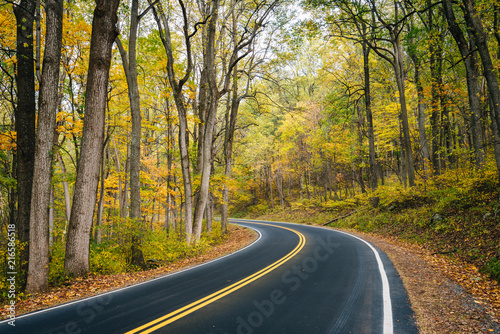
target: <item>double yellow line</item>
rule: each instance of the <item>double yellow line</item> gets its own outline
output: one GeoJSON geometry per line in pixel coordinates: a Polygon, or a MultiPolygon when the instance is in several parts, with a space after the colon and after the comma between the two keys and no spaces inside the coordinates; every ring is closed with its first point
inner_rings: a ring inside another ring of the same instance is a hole
{"type": "Polygon", "coordinates": [[[261,270],[229,286],[207,296],[181,308],[135,329],[124,334],[142,333],[141,334],[150,333],[175,321],[207,305],[212,303],[221,298],[247,285],[277,268],[289,260],[299,252],[304,247],[306,240],[302,233],[286,227],[260,223],[254,223],[256,224],[265,225],[282,228],[291,231],[299,236],[299,243],[292,251],[282,258],[261,270]]]}

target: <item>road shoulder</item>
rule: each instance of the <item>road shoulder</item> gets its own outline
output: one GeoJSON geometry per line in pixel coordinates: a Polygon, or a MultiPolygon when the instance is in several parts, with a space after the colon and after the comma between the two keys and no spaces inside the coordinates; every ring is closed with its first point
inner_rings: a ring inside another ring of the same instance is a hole
{"type": "Polygon", "coordinates": [[[455,280],[458,275],[464,275],[464,265],[455,263],[443,256],[432,254],[428,251],[416,245],[402,242],[394,238],[385,238],[377,235],[350,231],[348,232],[359,237],[373,244],[387,254],[399,273],[407,291],[414,311],[419,329],[421,334],[438,333],[500,333],[500,325],[498,321],[498,308],[494,306],[499,287],[478,272],[471,273],[469,268],[468,276],[475,276],[463,278],[477,280],[477,284],[491,284],[490,293],[485,296],[474,295],[455,280]]]}
{"type": "MultiPolygon", "coordinates": [[[[123,273],[111,275],[94,275],[84,278],[79,278],[73,281],[69,285],[52,288],[47,292],[30,296],[25,299],[17,301],[16,306],[16,316],[77,300],[97,295],[109,291],[139,283],[186,269],[207,262],[234,252],[247,246],[257,239],[258,235],[255,231],[237,226],[231,225],[231,232],[227,241],[222,244],[214,246],[211,250],[201,255],[181,260],[160,268],[144,271],[123,273]]],[[[0,311],[0,320],[6,319],[9,311],[5,304],[0,311]]]]}

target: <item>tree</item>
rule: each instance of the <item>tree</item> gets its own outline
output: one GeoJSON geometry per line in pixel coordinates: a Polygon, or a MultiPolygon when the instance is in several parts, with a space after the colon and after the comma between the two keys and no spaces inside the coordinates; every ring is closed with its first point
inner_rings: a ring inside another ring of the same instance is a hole
{"type": "MultiPolygon", "coordinates": [[[[132,0],[130,18],[130,23],[128,55],[124,49],[118,36],[116,42],[119,49],[122,60],[123,67],[126,75],[132,122],[131,145],[130,168],[130,219],[139,225],[141,221],[141,205],[140,182],[141,152],[141,114],[137,67],[137,40],[139,20],[145,13],[139,15],[139,0],[132,0]]],[[[131,253],[132,264],[144,267],[145,265],[142,253],[140,249],[140,240],[137,236],[133,236],[131,253]]]]}
{"type": "Polygon", "coordinates": [[[187,243],[191,242],[192,234],[193,205],[191,175],[191,170],[188,151],[189,143],[187,120],[187,114],[185,98],[182,91],[184,86],[189,79],[193,68],[193,64],[191,46],[191,38],[198,32],[198,26],[206,23],[207,21],[196,23],[194,32],[189,35],[188,28],[187,13],[183,2],[180,0],[179,3],[182,9],[183,25],[183,36],[185,43],[187,64],[182,77],[178,80],[174,68],[174,56],[172,44],[172,38],[169,23],[161,5],[157,3],[157,9],[153,6],[155,18],[157,23],[159,32],[167,57],[167,76],[172,89],[174,100],[177,110],[179,121],[179,134],[178,141],[180,152],[181,167],[183,179],[185,200],[185,231],[187,243]]]}
{"type": "MultiPolygon", "coordinates": [[[[403,30],[403,25],[406,16],[400,17],[399,8],[399,3],[394,2],[393,20],[389,21],[383,17],[383,15],[373,0],[371,2],[371,7],[378,20],[387,33],[387,40],[392,46],[392,51],[388,49],[379,46],[373,43],[375,41],[369,41],[369,45],[379,56],[387,61],[392,65],[394,72],[399,95],[400,111],[400,117],[402,128],[402,145],[404,149],[404,157],[409,186],[412,187],[415,185],[415,175],[414,162],[408,117],[405,83],[405,66],[404,55],[400,41],[400,35],[403,30]]],[[[404,181],[406,182],[406,177],[404,181]]]]}
{"type": "Polygon", "coordinates": [[[448,28],[454,39],[457,45],[465,66],[467,79],[467,87],[469,102],[470,124],[474,155],[475,164],[476,168],[481,168],[485,162],[485,158],[482,149],[483,136],[480,122],[481,118],[481,92],[479,80],[479,70],[478,66],[477,51],[473,42],[470,48],[463,32],[456,20],[451,0],[443,0],[443,11],[448,23],[448,28]]]}
{"type": "Polygon", "coordinates": [[[20,262],[21,282],[23,286],[26,279],[28,262],[31,197],[34,167],[35,139],[35,115],[36,111],[35,94],[34,59],[33,38],[34,32],[33,27],[36,3],[32,0],[22,0],[19,4],[14,6],[14,12],[17,23],[17,73],[16,77],[17,89],[17,105],[15,109],[15,130],[17,135],[16,168],[18,206],[17,207],[17,228],[20,242],[23,246],[20,252],[20,262]]]}
{"type": "Polygon", "coordinates": [[[82,143],[77,172],[72,209],[68,230],[65,259],[65,272],[71,275],[79,276],[83,275],[89,271],[89,247],[91,230],[96,201],[100,167],[103,152],[106,102],[112,46],[119,32],[116,26],[119,0],[110,0],[108,1],[97,1],[92,22],[92,32],[86,91],[84,124],[82,138],[82,143]]]}
{"type": "Polygon", "coordinates": [[[26,290],[31,293],[48,290],[49,260],[49,213],[52,173],[52,164],[53,156],[52,152],[58,104],[58,92],[62,39],[63,15],[63,0],[47,0],[45,7],[46,15],[46,35],[42,72],[37,130],[35,157],[36,168],[34,172],[30,217],[30,240],[29,265],[26,290]]]}
{"type": "MultiPolygon", "coordinates": [[[[492,125],[493,136],[495,139],[499,137],[500,127],[500,89],[496,72],[489,50],[487,39],[487,35],[484,29],[481,16],[477,12],[476,5],[474,0],[463,0],[463,9],[466,23],[471,32],[472,37],[474,38],[477,49],[480,56],[483,67],[483,71],[486,81],[489,94],[490,105],[489,112],[492,125]]],[[[495,156],[497,164],[499,180],[500,178],[500,152],[495,151],[495,156]]]]}
{"type": "Polygon", "coordinates": [[[369,146],[369,166],[371,179],[370,186],[372,190],[376,189],[378,185],[376,167],[375,136],[374,132],[372,108],[372,98],[370,82],[370,73],[369,58],[371,46],[368,40],[372,38],[372,33],[375,28],[367,23],[371,22],[367,16],[373,15],[364,3],[358,1],[352,2],[350,1],[338,0],[331,3],[315,0],[310,0],[309,3],[314,8],[324,8],[333,5],[340,9],[342,13],[339,17],[328,17],[327,19],[335,36],[355,41],[360,43],[362,47],[363,65],[364,77],[363,75],[364,104],[367,123],[367,134],[369,146]]]}
{"type": "MultiPolygon", "coordinates": [[[[214,0],[209,3],[200,3],[201,20],[193,25],[194,32],[189,33],[189,22],[186,8],[184,2],[179,1],[182,13],[183,26],[182,31],[185,47],[185,55],[186,63],[182,78],[178,81],[174,68],[174,54],[172,46],[172,34],[167,17],[160,4],[156,4],[155,16],[159,31],[168,59],[167,72],[179,118],[179,144],[184,185],[186,218],[185,222],[186,240],[198,242],[201,236],[203,217],[209,197],[210,176],[212,172],[214,131],[217,119],[217,113],[220,99],[230,91],[231,77],[236,65],[252,52],[252,43],[262,28],[277,2],[250,3],[248,17],[243,16],[243,28],[241,32],[232,32],[238,36],[238,41],[234,47],[222,57],[222,69],[218,78],[217,56],[223,52],[216,43],[218,37],[217,28],[221,23],[221,5],[219,0],[214,0]],[[194,102],[200,123],[198,130],[198,146],[196,164],[194,171],[201,178],[199,190],[195,200],[193,200],[193,187],[191,181],[191,169],[188,151],[189,143],[187,129],[187,120],[186,97],[183,88],[191,76],[193,69],[192,39],[201,28],[202,30],[202,52],[201,69],[198,88],[198,100],[194,102]]],[[[229,7],[229,13],[236,8],[236,3],[229,7]]]]}

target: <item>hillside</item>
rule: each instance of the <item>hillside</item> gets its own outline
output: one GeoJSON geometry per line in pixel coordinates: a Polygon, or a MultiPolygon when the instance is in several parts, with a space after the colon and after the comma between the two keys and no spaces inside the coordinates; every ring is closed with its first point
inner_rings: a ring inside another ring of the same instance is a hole
{"type": "Polygon", "coordinates": [[[500,315],[500,187],[495,173],[486,171],[479,173],[463,170],[455,170],[412,188],[407,188],[397,185],[380,186],[375,192],[361,194],[341,201],[329,201],[320,203],[303,200],[291,202],[290,208],[256,212],[257,207],[248,207],[247,217],[270,220],[291,221],[306,224],[316,224],[349,231],[360,236],[373,243],[387,253],[403,278],[421,327],[427,328],[424,333],[454,332],[459,333],[485,333],[499,330],[498,323],[500,315]]]}

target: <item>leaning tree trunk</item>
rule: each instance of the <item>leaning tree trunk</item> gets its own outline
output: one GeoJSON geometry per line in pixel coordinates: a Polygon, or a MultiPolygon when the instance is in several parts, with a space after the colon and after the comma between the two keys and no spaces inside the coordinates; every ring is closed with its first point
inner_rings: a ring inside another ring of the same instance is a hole
{"type": "MultiPolygon", "coordinates": [[[[481,97],[480,93],[479,76],[476,51],[470,49],[463,32],[459,25],[457,24],[453,9],[451,0],[443,0],[443,11],[447,20],[449,29],[457,45],[461,55],[465,60],[464,62],[466,70],[468,92],[470,119],[470,126],[474,152],[475,164],[477,168],[481,168],[484,164],[484,155],[481,147],[483,139],[480,121],[481,115],[480,104],[481,97]]],[[[474,40],[472,37],[471,42],[471,46],[475,46],[474,40]]]]}
{"type": "Polygon", "coordinates": [[[488,48],[487,35],[481,21],[481,16],[477,13],[474,0],[463,0],[465,12],[465,17],[467,25],[475,38],[477,49],[480,55],[486,80],[490,98],[493,104],[493,113],[491,113],[492,121],[496,122],[498,128],[500,129],[500,90],[495,68],[488,48]]]}
{"type": "Polygon", "coordinates": [[[47,0],[45,5],[46,15],[46,35],[42,77],[40,91],[40,109],[38,115],[38,120],[35,155],[35,163],[37,167],[34,171],[30,218],[30,240],[28,273],[26,290],[30,293],[45,291],[48,289],[49,263],[49,211],[51,195],[52,165],[52,152],[58,103],[58,91],[62,38],[63,16],[63,0],[47,0]]]}
{"type": "Polygon", "coordinates": [[[74,189],[74,196],[66,246],[65,265],[65,272],[70,275],[80,276],[86,274],[89,270],[89,247],[92,222],[95,208],[100,166],[103,150],[105,122],[105,114],[112,46],[118,33],[117,24],[117,11],[119,0],[110,0],[108,1],[98,1],[94,13],[90,50],[88,77],[86,90],[85,111],[81,150],[77,172],[77,177],[74,189]]]}
{"type": "Polygon", "coordinates": [[[35,140],[35,121],[36,117],[34,63],[33,35],[34,31],[33,26],[36,3],[31,0],[21,0],[20,4],[13,7],[17,23],[17,39],[16,43],[17,69],[16,79],[17,89],[17,105],[15,109],[15,128],[17,135],[17,149],[16,153],[17,161],[17,197],[18,201],[17,208],[17,228],[20,244],[24,245],[20,250],[20,282],[23,287],[26,282],[26,278],[28,266],[29,240],[31,197],[34,168],[35,140]]]}

